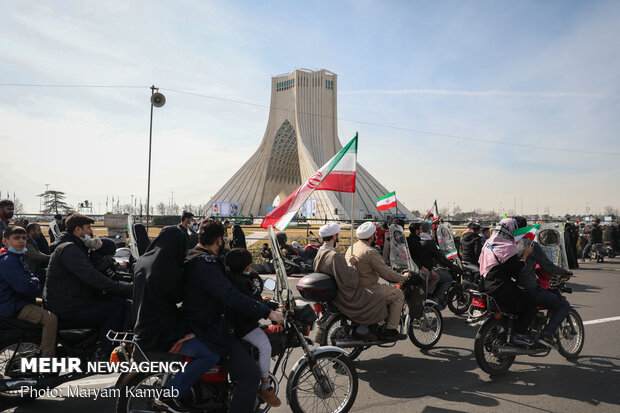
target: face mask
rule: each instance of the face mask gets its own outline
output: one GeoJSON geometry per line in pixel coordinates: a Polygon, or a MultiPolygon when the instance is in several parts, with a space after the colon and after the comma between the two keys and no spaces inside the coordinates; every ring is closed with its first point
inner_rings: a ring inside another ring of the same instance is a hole
{"type": "Polygon", "coordinates": [[[8,247],[8,251],[9,251],[13,253],[21,255],[25,253],[27,250],[27,248],[23,248],[22,250],[18,250],[10,246],[8,247]]]}
{"type": "Polygon", "coordinates": [[[92,237],[91,235],[84,233],[84,237],[81,239],[86,240],[91,239],[92,237]]]}
{"type": "Polygon", "coordinates": [[[199,228],[198,224],[194,224],[192,228],[195,232],[198,232],[199,228]]]}

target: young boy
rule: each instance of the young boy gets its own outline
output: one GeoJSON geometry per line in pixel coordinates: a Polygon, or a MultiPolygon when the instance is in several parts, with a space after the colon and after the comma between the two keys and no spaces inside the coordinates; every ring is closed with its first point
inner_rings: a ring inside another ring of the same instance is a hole
{"type": "Polygon", "coordinates": [[[55,357],[56,337],[58,322],[56,315],[35,304],[35,298],[40,289],[39,279],[32,274],[24,261],[24,254],[26,250],[26,230],[21,227],[10,225],[4,230],[2,242],[5,248],[0,249],[0,316],[22,320],[36,324],[43,324],[41,357],[55,357]]]}
{"type": "MultiPolygon", "coordinates": [[[[235,335],[243,340],[248,342],[258,349],[259,353],[259,368],[261,372],[261,386],[259,392],[259,396],[268,404],[273,407],[278,407],[281,403],[270,384],[269,380],[269,376],[271,360],[271,346],[268,338],[264,331],[259,327],[259,323],[254,319],[249,318],[239,313],[235,313],[235,335]]],[[[245,249],[237,248],[232,250],[226,255],[225,263],[229,271],[229,278],[234,287],[246,295],[259,301],[265,301],[261,295],[262,291],[262,281],[253,279],[250,273],[250,267],[252,263],[252,256],[250,252],[245,249]]],[[[278,309],[276,304],[274,309],[271,305],[273,310],[278,309]]]]}

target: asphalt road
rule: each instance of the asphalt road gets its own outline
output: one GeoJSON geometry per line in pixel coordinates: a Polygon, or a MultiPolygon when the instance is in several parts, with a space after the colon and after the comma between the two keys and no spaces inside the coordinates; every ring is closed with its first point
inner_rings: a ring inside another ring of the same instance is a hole
{"type": "MultiPolygon", "coordinates": [[[[473,355],[473,341],[478,327],[466,324],[464,318],[456,317],[448,310],[443,311],[445,326],[443,335],[436,347],[426,352],[420,351],[407,340],[399,342],[394,348],[373,348],[364,352],[355,363],[359,377],[359,391],[352,411],[357,412],[494,412],[533,412],[594,411],[601,412],[620,412],[620,258],[602,264],[584,263],[570,283],[575,292],[567,298],[577,307],[586,325],[585,345],[578,359],[569,362],[555,351],[543,358],[519,356],[507,374],[498,378],[491,378],[478,367],[473,355]]],[[[41,398],[36,401],[7,409],[11,412],[114,412],[115,399],[41,398]]],[[[70,383],[101,388],[111,385],[115,378],[111,376],[97,376],[70,383]]],[[[290,411],[283,400],[283,406],[270,411],[277,413],[290,411]]],[[[295,360],[301,355],[296,351],[291,358],[295,360]]],[[[290,278],[293,289],[297,279],[290,278]]]]}

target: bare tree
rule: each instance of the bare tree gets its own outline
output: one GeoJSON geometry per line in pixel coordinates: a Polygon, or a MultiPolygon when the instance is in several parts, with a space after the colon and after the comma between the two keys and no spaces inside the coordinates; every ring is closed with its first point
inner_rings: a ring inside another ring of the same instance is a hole
{"type": "Polygon", "coordinates": [[[607,216],[614,215],[618,215],[618,210],[612,206],[605,206],[604,209],[604,215],[607,216]]]}
{"type": "Polygon", "coordinates": [[[166,215],[166,204],[165,206],[164,202],[158,202],[155,207],[158,214],[161,215],[166,215]]]}
{"type": "Polygon", "coordinates": [[[15,197],[13,203],[14,201],[14,213],[17,214],[21,214],[25,212],[24,209],[23,204],[20,200],[20,199],[15,197]]]}
{"type": "Polygon", "coordinates": [[[180,210],[179,206],[175,203],[175,204],[168,206],[168,208],[166,210],[166,214],[169,215],[180,215],[180,210]]]}
{"type": "Polygon", "coordinates": [[[118,212],[118,213],[125,214],[123,213],[129,214],[133,214],[135,209],[134,206],[129,203],[120,205],[118,212]]]}

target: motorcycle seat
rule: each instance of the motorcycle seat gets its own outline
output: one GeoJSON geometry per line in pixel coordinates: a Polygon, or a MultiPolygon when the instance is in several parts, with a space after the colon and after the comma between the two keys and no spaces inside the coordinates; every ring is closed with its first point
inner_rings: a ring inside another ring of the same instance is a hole
{"type": "Polygon", "coordinates": [[[25,332],[40,333],[42,328],[41,325],[31,323],[26,321],[10,318],[0,317],[0,330],[20,330],[25,332]]]}
{"type": "Polygon", "coordinates": [[[63,329],[59,330],[57,334],[58,338],[67,341],[80,341],[92,335],[96,335],[100,332],[98,328],[73,328],[71,329],[63,329]]]}

